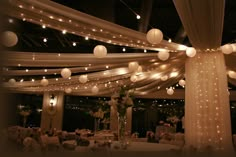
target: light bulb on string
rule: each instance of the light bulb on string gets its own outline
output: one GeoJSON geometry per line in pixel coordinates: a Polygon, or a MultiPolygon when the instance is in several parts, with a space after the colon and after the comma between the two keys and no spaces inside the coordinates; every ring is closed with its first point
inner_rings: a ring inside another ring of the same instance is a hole
{"type": "Polygon", "coordinates": [[[137,14],[136,17],[136,19],[140,19],[141,17],[141,16],[137,14]]]}

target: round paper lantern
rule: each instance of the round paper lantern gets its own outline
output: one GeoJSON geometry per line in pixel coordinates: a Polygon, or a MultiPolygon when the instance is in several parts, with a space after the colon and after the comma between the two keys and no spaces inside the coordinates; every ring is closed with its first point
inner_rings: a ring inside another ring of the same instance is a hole
{"type": "Polygon", "coordinates": [[[168,96],[169,95],[173,95],[174,93],[174,92],[173,88],[168,88],[167,91],[168,96]]]}
{"type": "Polygon", "coordinates": [[[13,85],[13,84],[17,81],[13,78],[8,81],[8,82],[13,85]]]}
{"type": "Polygon", "coordinates": [[[228,74],[230,78],[236,79],[236,72],[232,71],[229,71],[228,74]]]}
{"type": "Polygon", "coordinates": [[[169,78],[167,77],[169,76],[165,75],[160,78],[162,82],[163,81],[165,81],[169,78]]]}
{"type": "Polygon", "coordinates": [[[231,44],[232,48],[233,48],[233,52],[236,52],[236,44],[231,44]]]}
{"type": "Polygon", "coordinates": [[[139,66],[138,62],[130,62],[128,66],[130,72],[131,71],[132,72],[137,70],[139,66]]]}
{"type": "Polygon", "coordinates": [[[163,33],[158,29],[152,29],[148,31],[146,37],[148,42],[152,44],[159,44],[163,39],[163,33]]]}
{"type": "Polygon", "coordinates": [[[17,35],[13,32],[9,31],[4,31],[6,32],[3,32],[2,36],[1,39],[2,37],[2,42],[4,46],[9,47],[15,46],[17,44],[18,40],[18,39],[17,35]]]}
{"type": "Polygon", "coordinates": [[[42,86],[46,86],[50,83],[49,82],[47,79],[43,78],[40,83],[42,86]]]}
{"type": "Polygon", "coordinates": [[[186,50],[186,55],[189,57],[194,57],[196,54],[196,49],[192,47],[188,47],[186,50]]]}
{"type": "Polygon", "coordinates": [[[66,79],[70,77],[71,75],[71,70],[67,68],[65,68],[61,70],[61,76],[66,79]]]}
{"type": "Polygon", "coordinates": [[[132,75],[130,78],[130,79],[132,82],[136,82],[138,78],[137,77],[136,75],[132,75]]]}
{"type": "Polygon", "coordinates": [[[88,75],[81,75],[79,78],[79,82],[84,83],[86,83],[88,79],[87,76],[88,75]]]}
{"type": "Polygon", "coordinates": [[[232,48],[231,44],[226,44],[222,46],[221,45],[221,49],[224,54],[229,54],[233,52],[233,46],[232,48]]]}
{"type": "Polygon", "coordinates": [[[179,85],[181,86],[185,86],[185,80],[181,79],[180,81],[179,79],[179,85]]]}
{"type": "Polygon", "coordinates": [[[91,91],[93,92],[91,93],[97,94],[99,92],[99,88],[97,86],[93,86],[91,91]]]}
{"type": "Polygon", "coordinates": [[[94,56],[98,58],[102,58],[106,56],[107,54],[107,50],[105,46],[101,45],[97,45],[93,50],[94,56]]]}
{"type": "Polygon", "coordinates": [[[170,55],[168,50],[162,50],[164,51],[159,51],[157,55],[160,60],[164,61],[168,59],[170,55]]]}
{"type": "Polygon", "coordinates": [[[71,93],[72,91],[72,89],[70,88],[66,88],[65,91],[67,93],[71,93]]]}

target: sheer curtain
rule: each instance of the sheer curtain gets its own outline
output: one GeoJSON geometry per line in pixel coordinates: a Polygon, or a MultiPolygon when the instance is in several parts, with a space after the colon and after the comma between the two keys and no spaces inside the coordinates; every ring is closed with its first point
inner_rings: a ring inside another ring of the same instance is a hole
{"type": "Polygon", "coordinates": [[[43,109],[41,117],[41,125],[40,127],[44,130],[49,130],[51,124],[52,129],[53,128],[57,128],[55,129],[60,130],[62,129],[63,122],[64,104],[64,92],[44,92],[43,99],[43,104],[42,109],[43,109]],[[52,115],[51,116],[48,112],[51,93],[55,95],[57,100],[56,104],[55,113],[52,115]]]}
{"type": "Polygon", "coordinates": [[[216,150],[232,150],[232,142],[231,123],[230,114],[229,95],[227,87],[227,76],[224,56],[220,50],[223,26],[225,1],[223,0],[174,0],[175,6],[193,47],[197,50],[197,55],[192,58],[188,58],[185,65],[186,73],[186,89],[185,100],[186,98],[185,107],[185,136],[186,146],[193,147],[199,150],[205,150],[209,148],[216,150]]]}

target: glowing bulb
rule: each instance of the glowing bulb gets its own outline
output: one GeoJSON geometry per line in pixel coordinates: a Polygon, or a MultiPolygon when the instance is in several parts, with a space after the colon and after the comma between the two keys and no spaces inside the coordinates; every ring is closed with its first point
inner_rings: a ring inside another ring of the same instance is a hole
{"type": "Polygon", "coordinates": [[[67,32],[68,31],[64,30],[63,29],[62,34],[66,34],[67,32]]]}
{"type": "Polygon", "coordinates": [[[136,15],[136,18],[139,19],[142,17],[140,15],[136,15]]]}

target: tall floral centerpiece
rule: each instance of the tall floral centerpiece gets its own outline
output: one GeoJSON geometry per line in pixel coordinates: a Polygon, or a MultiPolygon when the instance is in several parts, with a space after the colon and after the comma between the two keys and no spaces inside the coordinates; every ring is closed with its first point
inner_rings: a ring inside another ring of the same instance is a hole
{"type": "Polygon", "coordinates": [[[89,112],[91,116],[93,116],[95,121],[94,130],[95,134],[96,132],[96,131],[100,130],[100,123],[103,123],[103,129],[107,129],[107,125],[109,124],[110,120],[108,119],[110,108],[110,107],[106,101],[98,100],[98,101],[96,105],[93,110],[92,110],[89,112]]]}
{"type": "Polygon", "coordinates": [[[172,124],[173,124],[175,130],[176,132],[176,126],[179,120],[180,122],[180,119],[176,116],[171,116],[166,119],[166,120],[172,124]]]}
{"type": "Polygon", "coordinates": [[[29,106],[18,105],[18,112],[22,117],[23,115],[23,127],[26,127],[27,117],[31,114],[31,110],[29,106]]]}
{"type": "Polygon", "coordinates": [[[118,120],[118,140],[122,142],[125,142],[125,135],[126,129],[125,131],[126,125],[126,114],[127,108],[132,107],[133,105],[133,90],[127,90],[126,88],[122,87],[120,88],[119,88],[118,92],[111,97],[111,101],[110,103],[114,108],[117,112],[118,120]]]}
{"type": "Polygon", "coordinates": [[[93,112],[91,110],[90,114],[94,117],[95,122],[94,120],[94,133],[96,133],[100,128],[100,122],[102,118],[103,120],[104,114],[104,113],[100,107],[98,110],[99,111],[93,112]]]}

